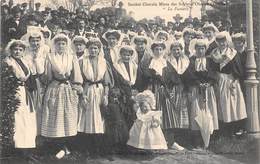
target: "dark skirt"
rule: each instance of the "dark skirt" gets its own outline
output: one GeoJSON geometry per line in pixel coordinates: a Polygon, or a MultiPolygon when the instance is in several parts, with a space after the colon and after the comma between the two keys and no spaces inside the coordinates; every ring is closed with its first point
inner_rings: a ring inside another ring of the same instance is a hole
{"type": "Polygon", "coordinates": [[[152,90],[155,94],[156,98],[156,110],[158,110],[162,111],[162,129],[172,129],[176,128],[187,129],[189,128],[188,103],[187,105],[187,94],[185,90],[184,92],[184,88],[183,85],[174,86],[172,89],[167,89],[162,85],[158,83],[155,83],[148,88],[148,89],[152,90]]]}

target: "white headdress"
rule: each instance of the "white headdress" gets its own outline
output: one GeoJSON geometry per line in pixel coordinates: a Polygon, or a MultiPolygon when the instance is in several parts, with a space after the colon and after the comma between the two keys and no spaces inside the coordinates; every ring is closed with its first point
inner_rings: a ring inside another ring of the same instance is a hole
{"type": "Polygon", "coordinates": [[[82,36],[80,36],[76,35],[72,40],[72,43],[75,44],[75,42],[84,42],[85,45],[86,43],[87,45],[88,39],[82,36]]]}
{"type": "Polygon", "coordinates": [[[169,40],[169,35],[166,31],[160,30],[162,31],[158,31],[155,35],[155,40],[157,40],[159,36],[159,35],[163,35],[166,36],[166,41],[169,40]]]}
{"type": "Polygon", "coordinates": [[[128,50],[133,52],[133,54],[131,58],[131,60],[134,60],[137,56],[136,49],[135,51],[134,47],[127,45],[122,45],[119,49],[119,54],[120,52],[119,56],[119,60],[121,60],[122,56],[121,58],[121,52],[123,49],[128,50]]]}
{"type": "MultiPolygon", "coordinates": [[[[86,45],[88,43],[88,39],[82,36],[80,36],[76,35],[72,40],[72,49],[75,53],[76,52],[75,43],[76,42],[82,42],[86,45]]],[[[86,53],[87,49],[85,48],[84,52],[86,53]]]]}
{"type": "Polygon", "coordinates": [[[170,50],[171,50],[173,46],[180,46],[182,50],[183,54],[184,52],[184,45],[185,47],[183,40],[174,40],[170,45],[170,50]]]}
{"type": "Polygon", "coordinates": [[[119,43],[122,43],[120,42],[122,39],[122,34],[121,36],[122,33],[118,30],[109,30],[103,34],[102,37],[104,39],[107,41],[107,35],[118,35],[119,36],[118,39],[119,43]]]}
{"type": "Polygon", "coordinates": [[[153,95],[152,91],[148,90],[146,90],[142,92],[137,94],[135,98],[135,101],[138,103],[145,102],[149,103],[152,109],[156,109],[156,100],[154,94],[153,95]]]}
{"type": "Polygon", "coordinates": [[[231,37],[228,31],[221,31],[223,32],[218,32],[216,35],[215,40],[220,39],[226,39],[227,42],[229,47],[233,47],[233,45],[231,37]]]}
{"type": "Polygon", "coordinates": [[[186,70],[188,67],[190,62],[188,57],[184,54],[184,43],[179,41],[174,41],[171,45],[171,49],[176,46],[178,46],[182,48],[182,49],[178,62],[176,58],[172,53],[172,50],[166,57],[167,61],[170,63],[178,74],[183,74],[186,70]]]}
{"type": "MultiPolygon", "coordinates": [[[[99,38],[90,38],[88,41],[86,47],[87,45],[87,48],[92,44],[96,43],[100,45],[100,46],[99,49],[100,47],[99,57],[103,57],[102,58],[104,57],[103,45],[99,38]]],[[[88,53],[90,52],[87,51],[88,56],[89,54],[88,53]]]]}
{"type": "Polygon", "coordinates": [[[207,39],[192,39],[190,43],[189,50],[192,55],[195,55],[196,53],[196,49],[195,49],[197,45],[201,46],[205,46],[206,50],[208,47],[208,43],[207,39]]]}
{"type": "Polygon", "coordinates": [[[132,42],[134,44],[136,43],[134,42],[141,41],[146,42],[147,45],[148,43],[148,37],[139,35],[137,35],[133,37],[132,42]]]}
{"type": "Polygon", "coordinates": [[[132,46],[126,45],[122,46],[121,46],[119,50],[120,55],[119,56],[118,62],[114,63],[114,66],[118,73],[122,75],[122,76],[126,81],[130,82],[130,85],[134,85],[136,81],[137,74],[137,70],[138,66],[135,61],[136,55],[137,57],[135,49],[132,46]],[[130,51],[132,54],[132,56],[129,62],[129,73],[126,68],[123,60],[122,59],[122,50],[130,51]]]}
{"type": "Polygon", "coordinates": [[[54,37],[51,41],[51,52],[55,52],[54,53],[56,52],[55,43],[56,41],[60,39],[64,39],[67,43],[67,51],[65,52],[70,53],[72,53],[71,45],[71,41],[69,37],[66,35],[62,33],[58,33],[58,34],[54,36],[54,37]]]}
{"type": "Polygon", "coordinates": [[[183,36],[185,36],[187,34],[195,34],[195,32],[192,28],[188,27],[185,27],[182,32],[183,36]]]}
{"type": "Polygon", "coordinates": [[[9,41],[5,49],[6,56],[10,56],[11,54],[11,47],[15,44],[19,44],[24,46],[25,48],[29,46],[28,45],[25,41],[21,40],[12,39],[10,42],[9,41]]]}
{"type": "Polygon", "coordinates": [[[52,69],[56,70],[61,75],[64,77],[66,77],[66,73],[67,75],[71,70],[73,66],[71,61],[73,60],[74,56],[73,57],[73,52],[71,48],[71,42],[68,36],[62,33],[58,33],[51,41],[51,52],[49,56],[48,57],[50,62],[52,66],[52,69]],[[61,41],[60,40],[67,42],[66,49],[62,55],[62,57],[61,59],[61,55],[57,55],[56,45],[55,47],[55,45],[57,41],[61,41]]]}
{"type": "Polygon", "coordinates": [[[232,35],[232,40],[240,39],[245,41],[246,43],[246,34],[241,32],[237,33],[236,33],[232,35]]]}
{"type": "Polygon", "coordinates": [[[150,51],[150,47],[152,42],[151,38],[149,38],[145,36],[139,35],[137,35],[133,37],[131,43],[131,45],[136,45],[136,43],[139,39],[139,41],[143,41],[146,42],[146,49],[150,51]]]}
{"type": "Polygon", "coordinates": [[[196,37],[201,36],[202,36],[203,39],[204,37],[204,33],[200,30],[196,31],[195,32],[196,37]]]}
{"type": "Polygon", "coordinates": [[[89,45],[90,45],[95,43],[99,45],[99,48],[103,49],[101,48],[103,47],[102,43],[99,38],[90,38],[86,44],[88,49],[89,45]]]}
{"type": "Polygon", "coordinates": [[[219,32],[218,28],[212,23],[206,23],[202,28],[203,31],[207,30],[205,29],[210,29],[214,31],[215,33],[219,32]]]}
{"type": "Polygon", "coordinates": [[[45,41],[43,35],[41,31],[43,29],[40,27],[34,26],[31,26],[27,27],[27,33],[21,37],[21,41],[22,40],[28,43],[29,43],[30,36],[31,37],[40,37],[41,39],[40,44],[43,45],[45,41]]]}
{"type": "Polygon", "coordinates": [[[236,40],[240,40],[244,42],[244,47],[248,47],[247,46],[246,34],[241,32],[240,33],[236,33],[231,36],[232,37],[232,41],[236,40]]]}

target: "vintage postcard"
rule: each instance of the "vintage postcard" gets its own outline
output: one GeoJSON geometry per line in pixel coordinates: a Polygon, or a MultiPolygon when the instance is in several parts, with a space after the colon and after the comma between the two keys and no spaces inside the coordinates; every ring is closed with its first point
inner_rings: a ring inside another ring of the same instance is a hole
{"type": "Polygon", "coordinates": [[[2,164],[41,164],[68,163],[93,164],[97,163],[134,164],[144,163],[217,164],[260,164],[260,55],[260,0],[254,0],[1,0],[1,56],[0,151],[0,159],[2,164]]]}

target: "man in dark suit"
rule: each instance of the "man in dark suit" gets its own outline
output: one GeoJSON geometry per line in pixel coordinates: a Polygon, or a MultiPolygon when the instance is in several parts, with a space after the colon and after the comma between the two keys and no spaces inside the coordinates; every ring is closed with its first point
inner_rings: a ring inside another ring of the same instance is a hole
{"type": "Polygon", "coordinates": [[[87,28],[88,23],[85,19],[79,18],[76,20],[77,27],[76,25],[75,34],[75,35],[82,36],[86,37],[86,34],[89,32],[94,32],[89,28],[87,28]]]}
{"type": "Polygon", "coordinates": [[[119,5],[119,8],[116,8],[115,12],[117,20],[118,19],[120,19],[126,16],[127,14],[126,9],[123,8],[123,2],[120,1],[118,5],[119,5]]]}
{"type": "Polygon", "coordinates": [[[41,12],[41,19],[40,23],[42,27],[48,26],[47,25],[47,23],[50,18],[49,13],[49,12],[45,10],[41,12]]]}
{"type": "Polygon", "coordinates": [[[40,4],[39,2],[35,4],[35,12],[39,14],[40,14],[40,12],[41,2],[40,4]]]}
{"type": "Polygon", "coordinates": [[[173,26],[173,30],[176,31],[182,31],[184,27],[182,22],[180,21],[184,18],[179,15],[181,14],[175,14],[177,15],[173,17],[174,21],[175,21],[173,26]]]}
{"type": "Polygon", "coordinates": [[[51,17],[53,17],[45,22],[45,23],[50,30],[52,31],[56,30],[54,29],[58,27],[61,28],[65,28],[67,26],[66,22],[64,22],[61,18],[60,20],[59,14],[57,10],[52,10],[51,13],[51,17]]]}
{"type": "Polygon", "coordinates": [[[167,21],[167,25],[165,30],[170,34],[174,34],[174,29],[173,31],[174,23],[169,21],[168,23],[167,21]]]}
{"type": "Polygon", "coordinates": [[[28,3],[22,3],[21,7],[22,13],[22,15],[26,15],[29,11],[28,10],[28,3]]]}
{"type": "Polygon", "coordinates": [[[3,30],[4,34],[2,40],[2,41],[5,45],[7,43],[12,39],[19,39],[21,36],[21,22],[20,24],[21,16],[22,12],[20,8],[16,6],[17,7],[13,7],[11,11],[11,18],[7,19],[3,25],[3,30]]]}

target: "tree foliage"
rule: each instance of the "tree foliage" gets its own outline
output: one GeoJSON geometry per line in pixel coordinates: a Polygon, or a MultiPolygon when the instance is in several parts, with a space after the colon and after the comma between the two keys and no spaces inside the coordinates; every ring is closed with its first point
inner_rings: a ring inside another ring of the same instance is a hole
{"type": "Polygon", "coordinates": [[[18,86],[21,85],[13,74],[12,72],[12,68],[8,66],[5,62],[2,61],[1,66],[1,102],[0,123],[0,144],[1,142],[0,148],[2,153],[8,153],[13,148],[14,122],[14,114],[19,104],[19,101],[16,96],[18,86]]]}
{"type": "Polygon", "coordinates": [[[98,5],[110,7],[109,6],[115,7],[118,1],[119,0],[66,0],[62,1],[56,0],[50,0],[50,3],[56,7],[54,8],[58,8],[59,6],[63,6],[64,8],[69,10],[71,11],[75,11],[78,7],[84,8],[89,11],[94,5],[98,5]]]}

